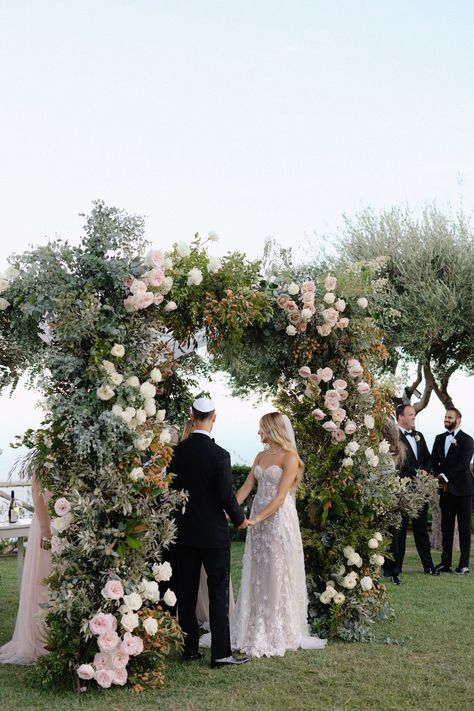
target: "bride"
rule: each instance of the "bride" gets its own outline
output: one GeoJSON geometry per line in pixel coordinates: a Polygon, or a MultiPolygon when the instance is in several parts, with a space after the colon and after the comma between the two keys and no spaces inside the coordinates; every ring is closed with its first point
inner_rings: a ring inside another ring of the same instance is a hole
{"type": "Polygon", "coordinates": [[[294,496],[295,489],[301,481],[304,466],[298,455],[292,426],[288,418],[277,411],[262,416],[258,433],[265,448],[257,456],[247,479],[236,495],[240,505],[247,498],[257,483],[258,487],[252,506],[247,533],[240,590],[231,624],[232,647],[252,656],[283,656],[287,650],[303,649],[318,649],[325,646],[326,641],[309,635],[307,620],[307,595],[302,542],[294,496]]]}

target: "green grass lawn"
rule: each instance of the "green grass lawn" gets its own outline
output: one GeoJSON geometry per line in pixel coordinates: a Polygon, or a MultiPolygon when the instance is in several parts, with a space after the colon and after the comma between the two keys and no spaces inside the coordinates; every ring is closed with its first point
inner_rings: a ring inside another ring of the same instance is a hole
{"type": "MultiPolygon", "coordinates": [[[[287,653],[284,658],[259,659],[239,668],[212,670],[209,666],[209,649],[202,661],[184,664],[176,657],[169,660],[165,690],[147,691],[137,696],[127,689],[96,691],[79,696],[72,692],[46,693],[35,688],[31,669],[15,666],[0,666],[0,711],[72,711],[76,709],[95,711],[133,711],[165,709],[169,711],[247,711],[251,709],[285,711],[351,709],[435,709],[467,711],[474,708],[474,574],[462,576],[448,575],[432,578],[423,574],[411,540],[401,587],[389,586],[390,601],[395,611],[394,618],[374,625],[377,642],[361,644],[332,643],[323,651],[302,651],[287,653]]],[[[8,641],[13,630],[17,604],[15,559],[0,559],[0,643],[8,641]]],[[[238,590],[242,544],[236,543],[233,548],[233,589],[238,590]]]]}

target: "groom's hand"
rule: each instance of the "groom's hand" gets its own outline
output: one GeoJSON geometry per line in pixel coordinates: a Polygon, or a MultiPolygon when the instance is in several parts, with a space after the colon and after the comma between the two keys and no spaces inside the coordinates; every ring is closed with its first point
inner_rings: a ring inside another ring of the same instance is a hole
{"type": "Polygon", "coordinates": [[[237,527],[239,531],[240,530],[244,530],[243,529],[247,528],[248,524],[248,519],[245,517],[241,524],[237,527]]]}

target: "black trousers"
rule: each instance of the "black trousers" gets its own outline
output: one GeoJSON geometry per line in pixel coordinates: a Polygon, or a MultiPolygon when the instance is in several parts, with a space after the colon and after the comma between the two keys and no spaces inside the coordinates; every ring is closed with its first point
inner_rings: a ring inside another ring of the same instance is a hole
{"type": "Polygon", "coordinates": [[[469,567],[471,539],[471,534],[472,496],[454,496],[450,493],[440,492],[440,499],[441,518],[442,538],[442,555],[441,562],[443,566],[451,567],[452,561],[452,553],[455,522],[456,516],[458,521],[460,549],[460,556],[459,567],[469,567]]]}
{"type": "Polygon", "coordinates": [[[211,660],[217,660],[231,655],[228,608],[229,602],[230,548],[199,548],[177,545],[176,550],[176,559],[178,578],[177,594],[179,623],[186,634],[185,645],[185,653],[194,654],[198,652],[199,640],[199,630],[196,615],[196,609],[201,567],[203,565],[208,577],[209,605],[209,620],[212,640],[211,645],[211,660]]]}
{"type": "MultiPolygon", "coordinates": [[[[412,525],[416,548],[424,570],[428,570],[434,567],[433,561],[431,555],[431,547],[428,532],[428,504],[424,504],[426,505],[419,511],[417,516],[412,518],[412,525]]],[[[389,550],[393,560],[386,559],[383,568],[385,575],[399,575],[401,572],[406,549],[406,540],[409,518],[406,514],[402,514],[402,521],[399,529],[391,529],[392,540],[389,550]]]]}

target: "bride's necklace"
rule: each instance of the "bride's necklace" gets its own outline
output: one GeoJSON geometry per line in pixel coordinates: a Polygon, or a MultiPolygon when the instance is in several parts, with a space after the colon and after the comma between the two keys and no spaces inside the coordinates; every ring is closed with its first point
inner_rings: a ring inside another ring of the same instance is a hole
{"type": "Polygon", "coordinates": [[[282,450],[282,447],[281,447],[277,449],[273,450],[269,447],[268,447],[266,451],[268,453],[272,455],[276,454],[282,450]]]}

